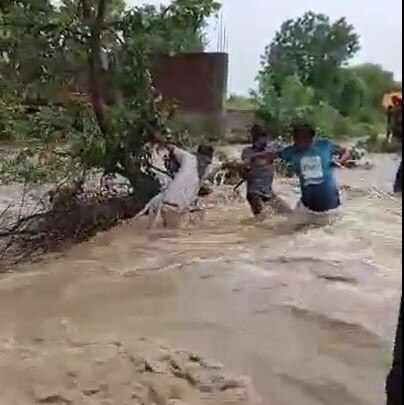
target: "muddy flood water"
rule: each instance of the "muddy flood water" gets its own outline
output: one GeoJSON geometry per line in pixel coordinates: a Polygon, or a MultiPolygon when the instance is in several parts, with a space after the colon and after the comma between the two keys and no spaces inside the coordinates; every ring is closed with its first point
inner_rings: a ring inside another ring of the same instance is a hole
{"type": "MultiPolygon", "coordinates": [[[[264,405],[381,405],[384,401],[384,380],[388,369],[401,289],[402,239],[402,200],[389,194],[398,162],[390,156],[378,156],[376,168],[370,171],[339,171],[339,180],[344,189],[344,209],[342,217],[332,225],[285,234],[254,225],[245,220],[250,215],[246,204],[236,200],[211,205],[202,226],[176,232],[159,230],[146,233],[139,224],[130,223],[118,227],[64,253],[48,258],[44,263],[27,265],[20,271],[0,277],[0,405],[13,405],[37,403],[114,404],[205,404],[202,399],[170,394],[165,399],[156,394],[149,402],[143,402],[135,395],[119,397],[133,378],[115,350],[128,342],[145,342],[142,338],[157,339],[170,347],[187,350],[220,363],[234,374],[250,377],[264,405]],[[73,390],[79,374],[84,371],[93,375],[91,388],[81,390],[82,396],[72,398],[55,391],[56,387],[73,390]],[[34,394],[39,384],[47,392],[34,394]],[[95,372],[103,363],[102,375],[95,372]]],[[[277,181],[277,190],[292,203],[295,198],[296,181],[277,181]]],[[[242,404],[234,399],[223,399],[223,404],[242,404]]],[[[207,404],[220,405],[218,398],[207,404]]]]}

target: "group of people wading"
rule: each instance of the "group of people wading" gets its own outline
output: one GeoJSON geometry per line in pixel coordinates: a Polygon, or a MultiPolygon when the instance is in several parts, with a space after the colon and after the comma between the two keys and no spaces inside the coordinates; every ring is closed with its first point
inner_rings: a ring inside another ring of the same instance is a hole
{"type": "MultiPolygon", "coordinates": [[[[255,217],[261,219],[265,216],[265,207],[270,206],[282,215],[297,216],[309,222],[317,216],[333,212],[341,206],[340,195],[333,167],[343,164],[348,156],[347,150],[326,138],[318,137],[314,128],[306,122],[298,122],[291,127],[292,143],[286,147],[272,143],[270,135],[262,126],[254,125],[251,129],[252,144],[243,150],[241,157],[243,164],[244,181],[247,185],[247,200],[255,217]],[[299,179],[301,195],[298,205],[294,210],[277,196],[273,188],[274,172],[273,163],[277,159],[287,163],[299,179]]],[[[159,142],[169,153],[167,161],[172,180],[165,191],[155,198],[143,212],[147,214],[153,213],[162,215],[164,226],[179,226],[183,214],[190,211],[197,198],[204,177],[213,158],[214,150],[211,146],[201,145],[195,155],[167,142],[159,142]]],[[[402,304],[400,314],[396,337],[393,366],[387,381],[387,405],[403,405],[402,398],[402,304]]],[[[402,143],[402,98],[393,97],[393,102],[388,111],[387,140],[402,143]]],[[[394,192],[398,193],[402,192],[402,163],[401,161],[394,184],[394,192]]]]}

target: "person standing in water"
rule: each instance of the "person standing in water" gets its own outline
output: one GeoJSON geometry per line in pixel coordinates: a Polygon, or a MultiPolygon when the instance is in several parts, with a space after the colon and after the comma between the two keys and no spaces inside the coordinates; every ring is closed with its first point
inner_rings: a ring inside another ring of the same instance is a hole
{"type": "Polygon", "coordinates": [[[388,377],[386,386],[387,398],[387,405],[403,405],[403,388],[402,383],[403,379],[402,370],[403,364],[402,347],[403,343],[402,338],[402,325],[403,307],[403,303],[401,299],[401,303],[399,317],[396,335],[393,363],[391,370],[388,377]]]}
{"type": "MultiPolygon", "coordinates": [[[[391,122],[390,126],[391,128],[391,132],[393,139],[401,145],[402,145],[402,99],[396,95],[393,99],[393,105],[391,115],[391,122]]],[[[402,174],[402,161],[401,161],[397,172],[394,184],[394,193],[402,193],[402,181],[403,183],[402,174]]]]}
{"type": "Polygon", "coordinates": [[[244,149],[241,156],[245,166],[245,171],[244,176],[247,183],[247,200],[255,217],[259,217],[263,216],[265,206],[268,204],[272,205],[278,213],[285,213],[289,208],[273,192],[272,188],[273,186],[274,174],[271,157],[275,151],[269,148],[269,136],[265,129],[259,125],[255,124],[250,130],[252,141],[252,145],[244,149]]]}
{"type": "Polygon", "coordinates": [[[292,129],[293,141],[293,145],[285,148],[277,153],[277,157],[291,165],[295,173],[299,178],[301,191],[302,195],[297,210],[302,212],[318,214],[325,213],[338,209],[341,203],[340,195],[335,176],[333,165],[333,161],[344,162],[348,156],[348,151],[344,148],[333,144],[329,139],[321,138],[316,138],[316,133],[313,127],[307,123],[303,122],[293,125],[292,129]]]}

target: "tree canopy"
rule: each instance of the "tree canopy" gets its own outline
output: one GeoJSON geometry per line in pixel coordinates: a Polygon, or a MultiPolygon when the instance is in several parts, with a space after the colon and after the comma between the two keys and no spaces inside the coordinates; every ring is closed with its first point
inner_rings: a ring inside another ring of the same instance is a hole
{"type": "Polygon", "coordinates": [[[271,43],[266,49],[263,58],[264,69],[274,75],[276,83],[282,82],[287,76],[296,76],[303,84],[316,87],[332,78],[335,69],[351,59],[360,48],[359,37],[356,33],[354,27],[347,22],[345,18],[332,22],[328,16],[309,12],[299,18],[287,20],[282,26],[271,43]],[[325,79],[323,73],[327,73],[325,79]]]}
{"type": "Polygon", "coordinates": [[[213,0],[174,0],[168,7],[142,6],[125,9],[123,0],[61,0],[57,6],[51,0],[11,0],[1,4],[0,14],[0,116],[4,118],[0,128],[2,135],[20,132],[26,133],[28,139],[38,139],[44,127],[51,126],[45,133],[59,134],[67,140],[73,154],[87,167],[101,168],[106,173],[122,174],[135,186],[147,171],[149,152],[146,145],[152,133],[164,131],[172,110],[154,91],[148,69],[151,54],[155,52],[173,53],[203,48],[203,32],[207,18],[219,10],[220,4],[213,0]],[[39,107],[30,114],[25,114],[27,105],[32,111],[32,106],[39,107]]]}
{"type": "Polygon", "coordinates": [[[259,88],[254,97],[259,104],[258,117],[277,132],[284,132],[290,121],[297,117],[305,117],[313,121],[320,130],[334,136],[345,135],[365,135],[383,130],[384,120],[382,108],[382,99],[384,94],[400,86],[395,80],[392,73],[384,71],[381,66],[368,64],[353,67],[349,65],[352,59],[360,49],[360,38],[355,29],[344,17],[334,22],[326,15],[308,12],[301,17],[288,20],[283,24],[272,42],[266,47],[262,60],[262,68],[258,77],[259,88]]]}

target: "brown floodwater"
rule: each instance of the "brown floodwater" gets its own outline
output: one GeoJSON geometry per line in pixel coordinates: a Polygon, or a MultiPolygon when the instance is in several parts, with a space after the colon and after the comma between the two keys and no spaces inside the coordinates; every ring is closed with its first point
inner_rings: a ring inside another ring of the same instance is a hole
{"type": "MultiPolygon", "coordinates": [[[[0,351],[11,341],[27,348],[35,342],[58,341],[69,333],[94,342],[108,335],[124,340],[151,337],[162,339],[175,347],[187,348],[219,361],[234,372],[251,376],[266,405],[289,405],[295,403],[303,405],[380,405],[384,402],[383,386],[389,363],[401,286],[402,242],[402,199],[388,194],[398,162],[390,156],[378,156],[376,168],[370,171],[339,171],[340,183],[345,186],[343,214],[339,220],[327,226],[280,234],[270,227],[257,226],[246,220],[249,216],[248,207],[236,199],[220,204],[211,202],[203,225],[180,231],[155,230],[147,233],[140,223],[129,223],[118,227],[66,252],[48,258],[44,263],[25,266],[18,272],[0,278],[0,351]]],[[[296,181],[277,181],[277,191],[292,203],[296,198],[296,181]]],[[[222,202],[219,189],[215,198],[222,202]]]]}

